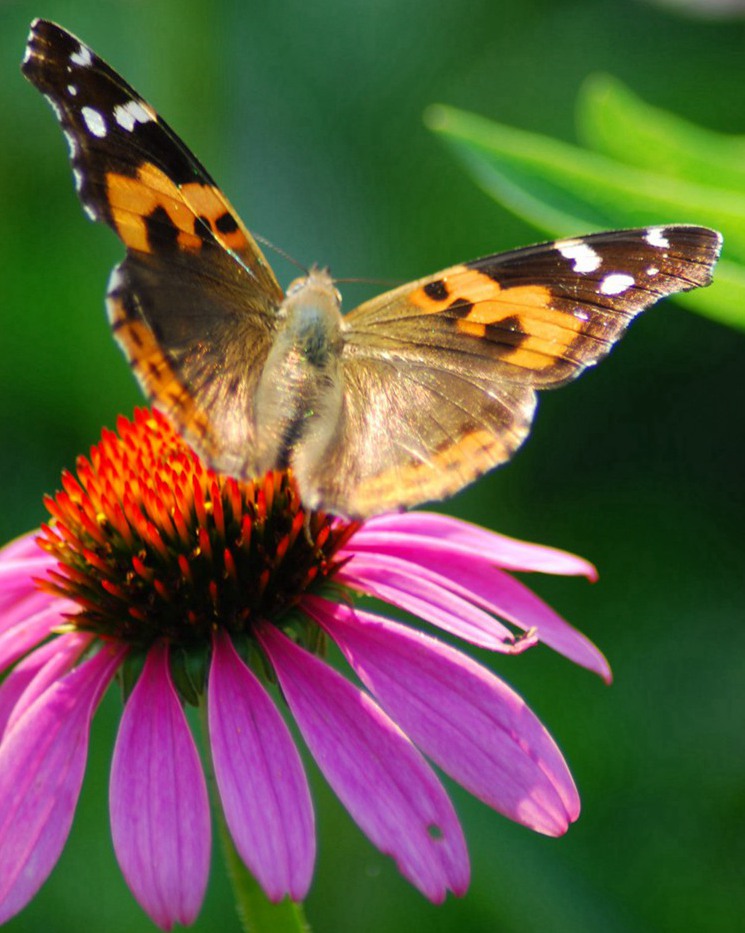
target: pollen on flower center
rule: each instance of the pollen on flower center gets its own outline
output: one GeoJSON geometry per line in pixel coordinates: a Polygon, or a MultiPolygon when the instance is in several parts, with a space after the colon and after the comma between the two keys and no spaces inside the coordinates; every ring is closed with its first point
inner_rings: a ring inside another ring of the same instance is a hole
{"type": "Polygon", "coordinates": [[[79,457],[75,475],[66,471],[62,477],[63,490],[44,501],[53,519],[43,527],[37,543],[58,560],[58,568],[37,582],[41,588],[75,601],[80,608],[69,620],[77,627],[146,648],[160,637],[182,645],[203,644],[218,625],[235,634],[248,631],[256,619],[276,620],[297,602],[310,585],[338,569],[333,557],[358,526],[303,509],[291,472],[275,470],[256,482],[241,482],[209,470],[159,413],[138,409],[133,421],[120,417],[116,433],[106,430],[88,458],[79,457]]]}

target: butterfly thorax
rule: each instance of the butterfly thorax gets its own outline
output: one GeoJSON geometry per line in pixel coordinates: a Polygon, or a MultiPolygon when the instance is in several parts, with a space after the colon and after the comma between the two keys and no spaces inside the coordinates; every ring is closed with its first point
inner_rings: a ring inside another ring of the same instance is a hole
{"type": "Polygon", "coordinates": [[[341,298],[327,270],[313,267],[307,276],[292,283],[278,313],[278,330],[262,372],[255,401],[257,450],[257,469],[261,471],[279,466],[299,466],[295,458],[321,455],[334,434],[342,406],[343,395],[340,368],[342,314],[340,306],[341,298]]]}
{"type": "Polygon", "coordinates": [[[329,355],[340,349],[342,317],[341,312],[341,297],[327,269],[312,266],[308,275],[292,282],[278,313],[282,337],[301,354],[311,367],[324,367],[329,355]]]}

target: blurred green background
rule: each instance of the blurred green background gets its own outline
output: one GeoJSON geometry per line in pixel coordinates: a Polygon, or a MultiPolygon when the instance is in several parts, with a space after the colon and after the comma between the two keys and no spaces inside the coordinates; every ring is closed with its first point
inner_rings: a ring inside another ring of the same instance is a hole
{"type": "MultiPolygon", "coordinates": [[[[513,125],[572,140],[574,99],[586,75],[601,69],[615,75],[650,102],[722,131],[745,133],[745,21],[684,18],[646,3],[603,0],[413,0],[253,2],[3,0],[0,6],[0,236],[2,263],[0,278],[0,539],[12,538],[42,521],[41,494],[58,486],[59,472],[141,398],[105,323],[103,296],[109,270],[122,251],[109,230],[86,222],[74,194],[64,141],[49,109],[18,71],[30,20],[38,14],[64,24],[115,66],[170,122],[211,170],[250,227],[306,263],[329,263],[335,275],[407,280],[461,260],[543,238],[483,195],[421,121],[426,105],[442,101],[513,125]]],[[[640,320],[610,358],[574,386],[543,397],[533,437],[514,461],[447,504],[447,510],[509,534],[577,551],[598,563],[600,583],[532,578],[530,584],[606,651],[616,674],[612,688],[541,647],[514,659],[480,656],[525,695],[552,731],[573,768],[583,799],[583,816],[562,840],[545,839],[513,825],[453,787],[470,846],[474,878],[468,896],[436,908],[424,901],[364,839],[311,766],[320,837],[317,874],[306,909],[315,931],[711,931],[743,929],[745,913],[745,647],[743,563],[745,448],[745,337],[688,313],[683,303],[660,306],[640,320]]],[[[112,691],[96,720],[86,783],[69,843],[55,872],[31,906],[7,926],[8,931],[103,929],[114,932],[152,929],[120,878],[109,840],[106,788],[120,700],[112,691]]],[[[195,930],[238,930],[220,860],[216,858],[209,894],[195,930]]],[[[347,308],[375,291],[374,287],[345,286],[347,308]]],[[[283,284],[297,271],[269,254],[283,284]]]]}

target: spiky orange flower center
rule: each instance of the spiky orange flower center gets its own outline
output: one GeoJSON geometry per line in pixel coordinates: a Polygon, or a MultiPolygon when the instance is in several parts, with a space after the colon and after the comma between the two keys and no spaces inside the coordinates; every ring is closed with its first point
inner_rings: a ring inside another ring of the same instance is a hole
{"type": "Polygon", "coordinates": [[[162,637],[186,646],[204,644],[215,626],[223,626],[234,634],[249,632],[253,619],[278,619],[295,604],[311,584],[332,574],[338,565],[333,556],[358,526],[303,509],[291,473],[275,471],[254,482],[242,482],[210,471],[157,411],[137,410],[133,422],[120,417],[116,433],[106,430],[87,458],[79,457],[75,475],[66,471],[62,477],[63,490],[44,501],[53,520],[42,528],[39,545],[58,560],[58,569],[39,582],[44,589],[74,600],[80,608],[71,621],[76,627],[145,647],[162,637]]]}

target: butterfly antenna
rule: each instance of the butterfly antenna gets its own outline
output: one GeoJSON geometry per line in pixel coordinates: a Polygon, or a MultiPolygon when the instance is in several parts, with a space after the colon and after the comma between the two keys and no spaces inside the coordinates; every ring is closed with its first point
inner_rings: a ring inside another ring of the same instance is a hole
{"type": "Polygon", "coordinates": [[[338,278],[334,277],[334,282],[338,284],[364,284],[392,288],[406,283],[402,280],[380,279],[362,277],[350,277],[338,278]]]}
{"type": "Polygon", "coordinates": [[[257,242],[271,250],[301,270],[306,276],[309,274],[309,270],[300,262],[284,250],[280,248],[264,237],[253,233],[254,238],[257,242]]]}
{"type": "MultiPolygon", "coordinates": [[[[334,277],[333,281],[338,284],[363,284],[388,288],[394,288],[404,283],[403,280],[380,279],[361,277],[350,277],[338,278],[334,277]]],[[[298,268],[307,276],[309,272],[308,268],[284,250],[276,245],[266,238],[260,235],[253,233],[254,239],[263,246],[271,250],[298,268]]]]}

